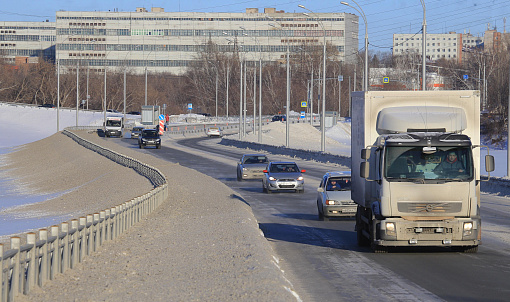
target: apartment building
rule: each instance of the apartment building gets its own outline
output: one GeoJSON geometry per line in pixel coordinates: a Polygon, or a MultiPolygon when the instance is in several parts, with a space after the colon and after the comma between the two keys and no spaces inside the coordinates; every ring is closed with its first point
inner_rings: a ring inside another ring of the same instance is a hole
{"type": "Polygon", "coordinates": [[[127,69],[135,73],[152,72],[170,72],[181,75],[190,63],[197,59],[200,52],[209,50],[208,45],[215,45],[215,51],[236,54],[248,61],[262,61],[267,62],[280,60],[286,56],[287,50],[293,55],[301,54],[309,46],[322,48],[324,40],[338,50],[338,60],[349,61],[356,57],[351,55],[358,50],[358,16],[347,13],[318,13],[314,15],[306,16],[301,13],[288,13],[267,7],[262,14],[257,8],[250,8],[244,13],[165,12],[163,8],[152,8],[150,12],[143,8],[138,8],[133,12],[78,12],[60,11],[56,13],[56,58],[64,69],[79,66],[100,70],[118,70],[127,69]]]}
{"type": "MultiPolygon", "coordinates": [[[[434,61],[442,58],[447,59],[452,59],[456,60],[460,63],[462,60],[463,39],[462,34],[452,32],[447,34],[431,34],[427,33],[426,37],[427,41],[426,48],[426,53],[427,59],[434,61]]],[[[393,34],[393,55],[402,55],[406,53],[416,53],[421,55],[422,51],[422,34],[393,34]]]]}

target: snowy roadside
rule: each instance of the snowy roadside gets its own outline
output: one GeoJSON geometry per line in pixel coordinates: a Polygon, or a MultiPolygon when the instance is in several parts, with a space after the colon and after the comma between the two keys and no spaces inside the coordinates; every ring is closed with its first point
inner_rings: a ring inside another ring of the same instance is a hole
{"type": "MultiPolygon", "coordinates": [[[[170,184],[168,200],[155,211],[114,241],[109,241],[75,268],[57,276],[42,288],[37,287],[27,296],[17,296],[17,301],[185,301],[299,301],[287,274],[283,273],[278,266],[278,259],[260,230],[251,209],[241,196],[217,180],[198,172],[98,137],[95,133],[79,131],[78,135],[88,140],[156,167],[167,177],[170,184]],[[189,188],[189,182],[205,184],[197,188],[189,188]]],[[[53,201],[55,206],[52,211],[56,214],[63,209],[58,204],[74,207],[73,213],[77,215],[91,214],[83,211],[95,211],[103,209],[90,194],[97,191],[107,197],[104,201],[118,203],[124,202],[123,192],[136,196],[146,193],[144,187],[130,186],[129,182],[144,182],[144,177],[137,175],[127,183],[118,184],[126,172],[121,165],[106,163],[101,156],[76,144],[69,138],[60,133],[47,138],[24,146],[19,151],[6,154],[8,158],[26,159],[25,168],[19,171],[19,176],[26,173],[28,188],[35,183],[34,189],[50,192],[61,189],[62,183],[30,181],[29,166],[42,171],[49,169],[48,173],[63,173],[62,181],[69,179],[74,181],[86,177],[94,179],[82,188],[69,184],[76,194],[63,194],[53,201]],[[62,147],[73,149],[67,156],[50,157],[42,163],[37,156],[40,152],[51,153],[62,147]],[[104,167],[104,171],[83,167],[74,169],[77,164],[92,167],[104,167]],[[85,158],[86,162],[80,163],[75,160],[85,158]],[[98,177],[106,173],[114,177],[98,177]]],[[[44,203],[30,205],[33,211],[48,208],[44,203]]]]}

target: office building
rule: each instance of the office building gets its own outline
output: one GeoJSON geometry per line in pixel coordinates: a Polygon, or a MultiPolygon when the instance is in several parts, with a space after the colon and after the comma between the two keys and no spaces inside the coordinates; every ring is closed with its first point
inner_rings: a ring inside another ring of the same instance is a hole
{"type": "Polygon", "coordinates": [[[133,12],[80,12],[58,11],[56,15],[56,57],[63,69],[83,66],[100,71],[105,69],[117,71],[127,69],[134,73],[153,72],[170,72],[181,75],[190,63],[198,58],[200,52],[208,51],[208,45],[215,45],[214,51],[238,55],[248,61],[258,61],[269,62],[285,59],[288,48],[291,56],[301,53],[306,46],[322,47],[325,35],[326,41],[339,51],[336,60],[348,61],[357,58],[352,54],[358,51],[358,16],[347,13],[319,13],[308,17],[300,13],[287,13],[271,8],[265,8],[263,14],[255,8],[249,8],[243,13],[164,12],[164,8],[152,8],[150,12],[142,8],[138,8],[133,12]]]}

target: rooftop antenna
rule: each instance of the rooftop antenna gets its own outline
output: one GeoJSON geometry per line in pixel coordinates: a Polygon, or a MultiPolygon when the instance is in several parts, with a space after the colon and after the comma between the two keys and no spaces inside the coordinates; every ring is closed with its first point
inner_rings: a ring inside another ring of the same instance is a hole
{"type": "Polygon", "coordinates": [[[506,33],[506,17],[503,18],[504,24],[504,28],[503,33],[506,33]]]}

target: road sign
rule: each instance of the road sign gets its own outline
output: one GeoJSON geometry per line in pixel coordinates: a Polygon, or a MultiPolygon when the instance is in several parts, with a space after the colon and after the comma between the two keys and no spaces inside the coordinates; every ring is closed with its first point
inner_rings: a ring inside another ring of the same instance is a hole
{"type": "Polygon", "coordinates": [[[301,107],[302,107],[306,108],[307,106],[307,102],[306,101],[302,101],[301,103],[301,107]]]}
{"type": "Polygon", "coordinates": [[[301,118],[305,118],[305,111],[301,111],[300,119],[301,118]]]}
{"type": "Polygon", "coordinates": [[[188,110],[192,110],[193,106],[192,107],[192,103],[188,103],[188,110]]]}
{"type": "Polygon", "coordinates": [[[470,77],[466,74],[464,76],[463,74],[463,79],[466,80],[470,77]]]}
{"type": "Polygon", "coordinates": [[[165,120],[165,116],[162,114],[160,115],[159,116],[159,120],[165,120]]]}
{"type": "Polygon", "coordinates": [[[383,77],[383,83],[387,84],[388,83],[390,82],[389,77],[383,77]]]}
{"type": "Polygon", "coordinates": [[[338,77],[338,81],[340,82],[343,81],[343,75],[339,75],[338,77]]]}

